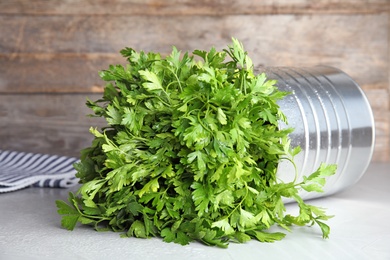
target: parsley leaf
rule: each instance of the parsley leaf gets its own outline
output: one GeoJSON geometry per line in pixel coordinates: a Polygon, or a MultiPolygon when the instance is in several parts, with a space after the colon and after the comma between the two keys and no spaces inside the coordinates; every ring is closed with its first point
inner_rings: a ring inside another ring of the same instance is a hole
{"type": "Polygon", "coordinates": [[[61,223],[62,226],[69,230],[73,230],[79,220],[80,216],[79,212],[74,208],[63,201],[56,201],[56,204],[58,208],[58,213],[62,215],[63,215],[61,223]]]}

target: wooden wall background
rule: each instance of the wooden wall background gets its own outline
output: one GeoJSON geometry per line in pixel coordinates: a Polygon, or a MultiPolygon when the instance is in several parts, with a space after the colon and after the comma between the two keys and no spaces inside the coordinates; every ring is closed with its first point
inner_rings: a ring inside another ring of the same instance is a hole
{"type": "Polygon", "coordinates": [[[310,66],[325,64],[339,68],[355,79],[367,95],[374,112],[376,124],[376,146],[374,156],[374,161],[390,161],[390,55],[390,0],[267,0],[263,1],[249,0],[173,0],[169,1],[155,0],[0,0],[0,149],[5,149],[77,156],[80,149],[89,145],[92,139],[88,131],[91,125],[99,126],[104,122],[85,117],[90,112],[85,106],[85,98],[98,99],[101,95],[103,83],[96,73],[112,64],[124,63],[118,51],[126,46],[141,50],[169,53],[173,44],[182,50],[207,49],[213,46],[220,50],[230,43],[232,35],[242,41],[256,64],[270,66],[310,66]]]}

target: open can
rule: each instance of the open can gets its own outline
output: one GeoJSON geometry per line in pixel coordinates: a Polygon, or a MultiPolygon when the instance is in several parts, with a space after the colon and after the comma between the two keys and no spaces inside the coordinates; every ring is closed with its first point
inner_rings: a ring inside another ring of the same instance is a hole
{"type": "MultiPolygon", "coordinates": [[[[369,103],[362,89],[345,73],[335,68],[323,66],[308,68],[292,68],[286,67],[264,68],[268,78],[278,80],[277,86],[280,90],[292,93],[278,102],[281,109],[287,117],[288,124],[281,123],[279,128],[295,128],[290,135],[291,147],[300,146],[302,150],[294,159],[297,170],[297,181],[302,180],[303,176],[307,176],[316,171],[321,163],[332,164],[337,164],[337,170],[336,174],[328,178],[323,193],[311,193],[303,191],[300,194],[303,199],[308,199],[330,195],[343,190],[356,183],[362,176],[366,170],[372,158],[375,140],[374,117],[369,103]]],[[[285,182],[294,180],[295,170],[291,162],[282,159],[278,167],[277,174],[278,178],[285,182]]]]}

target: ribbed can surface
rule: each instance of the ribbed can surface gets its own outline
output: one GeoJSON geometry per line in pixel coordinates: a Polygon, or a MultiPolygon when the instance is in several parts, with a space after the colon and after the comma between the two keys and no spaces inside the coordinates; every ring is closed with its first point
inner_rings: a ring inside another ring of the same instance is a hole
{"type": "MultiPolygon", "coordinates": [[[[306,199],[329,195],[345,189],[358,181],[366,170],[370,162],[373,152],[375,135],[374,131],[374,120],[371,108],[367,99],[360,87],[346,74],[339,70],[331,67],[320,66],[309,68],[289,68],[285,67],[264,69],[269,78],[278,80],[277,86],[280,90],[292,93],[278,103],[287,118],[288,124],[281,124],[279,128],[291,127],[295,130],[290,134],[291,146],[300,146],[302,150],[294,159],[297,168],[298,180],[313,173],[322,163],[337,164],[338,168],[336,174],[328,178],[323,193],[301,193],[302,197],[306,199]]],[[[295,169],[288,160],[282,160],[279,165],[277,175],[283,181],[292,181],[295,176],[295,169]]]]}

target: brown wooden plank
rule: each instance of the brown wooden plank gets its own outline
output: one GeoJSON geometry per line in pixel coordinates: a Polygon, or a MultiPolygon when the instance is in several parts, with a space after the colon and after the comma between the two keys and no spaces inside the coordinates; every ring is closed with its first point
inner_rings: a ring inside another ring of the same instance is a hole
{"type": "Polygon", "coordinates": [[[324,13],[338,13],[353,14],[360,13],[364,14],[385,12],[389,10],[389,2],[386,0],[345,0],[341,1],[327,0],[318,0],[314,1],[308,0],[264,0],[260,1],[252,0],[245,1],[229,0],[207,1],[209,0],[172,0],[168,1],[160,0],[130,0],[126,1],[120,0],[114,0],[110,1],[102,0],[89,1],[85,0],[76,1],[72,0],[36,0],[32,1],[28,0],[4,0],[0,2],[0,13],[7,14],[54,15],[67,15],[71,14],[90,15],[104,15],[108,14],[123,15],[158,15],[162,16],[171,15],[218,15],[241,14],[301,14],[324,13]]]}
{"type": "MultiPolygon", "coordinates": [[[[388,24],[388,32],[387,37],[388,35],[388,51],[387,56],[388,60],[387,64],[387,68],[388,82],[389,82],[388,87],[388,94],[389,98],[388,105],[390,108],[390,17],[389,15],[388,24]]],[[[390,128],[389,131],[388,135],[390,136],[390,128]]],[[[390,123],[390,118],[389,120],[390,123]]],[[[390,115],[388,116],[390,117],[390,115]]],[[[389,110],[390,112],[390,109],[389,110]]],[[[390,159],[389,160],[390,162],[390,159]]]]}
{"type": "MultiPolygon", "coordinates": [[[[54,120],[48,120],[41,122],[26,121],[26,122],[17,121],[1,120],[0,125],[2,129],[0,137],[0,149],[30,152],[54,154],[73,156],[78,156],[81,149],[90,146],[93,136],[88,132],[89,125],[78,121],[73,124],[69,123],[60,123],[54,120]]],[[[389,139],[389,135],[379,134],[382,132],[378,132],[376,136],[376,144],[373,157],[373,161],[386,161],[390,160],[389,139]]],[[[388,127],[388,122],[377,121],[377,124],[388,127]]],[[[386,114],[383,110],[379,113],[386,114]]],[[[92,123],[91,125],[96,125],[92,123]]]]}
{"type": "Polygon", "coordinates": [[[370,89],[372,88],[367,89],[365,85],[362,85],[363,89],[365,89],[364,93],[366,95],[372,109],[376,110],[385,111],[390,111],[390,106],[389,108],[390,100],[389,101],[390,96],[388,90],[384,88],[380,89],[370,89]]]}
{"type": "MultiPolygon", "coordinates": [[[[102,93],[105,83],[98,75],[98,71],[105,69],[111,64],[126,64],[125,59],[118,54],[86,54],[82,55],[74,54],[20,54],[16,55],[0,55],[1,64],[0,69],[0,94],[33,93],[102,93]]],[[[385,74],[377,74],[375,73],[382,68],[376,64],[365,63],[370,66],[371,70],[364,67],[360,67],[360,71],[355,68],[355,64],[348,60],[341,60],[336,63],[327,63],[347,71],[351,71],[350,76],[359,83],[364,90],[373,108],[389,109],[389,105],[388,82],[385,74]]],[[[305,65],[316,65],[315,59],[312,64],[305,63],[305,65]]],[[[270,59],[270,63],[278,62],[270,59]]]]}
{"type": "Polygon", "coordinates": [[[388,89],[388,22],[389,14],[382,15],[324,16],[295,16],[291,15],[271,16],[185,17],[104,17],[100,16],[83,18],[77,17],[10,17],[0,16],[0,35],[7,35],[0,38],[0,92],[34,92],[50,91],[59,92],[78,92],[93,91],[100,81],[97,76],[97,71],[106,68],[113,63],[123,63],[124,59],[117,53],[121,48],[128,46],[140,50],[169,53],[172,44],[183,50],[208,49],[213,46],[220,50],[231,42],[230,37],[235,36],[243,42],[255,64],[270,66],[309,66],[324,64],[342,69],[366,89],[388,89]],[[198,24],[196,29],[187,24],[198,24]]]}
{"type": "MultiPolygon", "coordinates": [[[[85,105],[85,101],[86,95],[82,94],[75,95],[37,94],[35,95],[0,95],[0,149],[6,149],[22,151],[67,155],[77,156],[82,148],[89,146],[93,137],[89,134],[88,130],[90,126],[99,128],[107,124],[103,118],[89,118],[85,116],[91,112],[85,105]]],[[[376,124],[376,144],[374,156],[374,161],[385,161],[390,159],[389,155],[390,151],[389,144],[390,114],[388,110],[375,109],[374,113],[376,124]]],[[[100,94],[90,94],[89,98],[93,100],[100,98],[100,94]]]]}
{"type": "Polygon", "coordinates": [[[90,146],[93,139],[93,136],[89,134],[87,126],[79,126],[59,125],[54,123],[38,124],[31,124],[12,122],[12,121],[3,126],[4,122],[1,122],[0,125],[3,129],[4,133],[0,137],[0,149],[7,150],[11,150],[25,152],[52,154],[79,157],[81,149],[90,146]]]}
{"type": "Polygon", "coordinates": [[[383,162],[390,161],[390,114],[389,110],[374,110],[375,127],[376,133],[375,147],[373,157],[373,161],[379,161],[383,162]]]}
{"type": "Polygon", "coordinates": [[[42,122],[51,121],[58,122],[58,124],[79,124],[80,122],[85,125],[90,123],[92,119],[86,116],[92,112],[85,104],[88,98],[92,100],[95,100],[101,97],[101,94],[53,94],[11,95],[0,95],[0,121],[7,119],[17,122],[27,122],[31,123],[36,122],[42,122]]]}
{"type": "MultiPolygon", "coordinates": [[[[93,138],[93,136],[88,132],[89,126],[85,125],[61,125],[54,123],[45,122],[45,124],[29,123],[6,121],[0,122],[0,127],[2,127],[2,133],[0,137],[0,149],[39,153],[53,154],[71,156],[79,156],[80,150],[91,145],[93,138]]],[[[376,144],[372,160],[378,162],[390,161],[389,142],[390,144],[389,135],[376,135],[376,144]]]]}
{"type": "MultiPolygon", "coordinates": [[[[0,93],[41,93],[45,92],[52,93],[101,93],[105,83],[98,77],[98,71],[108,68],[109,64],[126,64],[125,59],[118,54],[86,54],[82,55],[74,54],[22,54],[0,55],[1,64],[0,69],[0,93]]],[[[387,83],[384,78],[378,84],[379,79],[375,78],[362,86],[369,98],[370,102],[379,107],[388,107],[387,88],[387,83]]],[[[353,78],[361,82],[367,81],[367,75],[363,75],[359,78],[359,73],[354,73],[357,75],[353,78]]],[[[353,69],[346,66],[340,66],[344,69],[353,69]]]]}
{"type": "MultiPolygon", "coordinates": [[[[325,58],[330,56],[335,58],[340,57],[356,56],[360,50],[367,52],[370,57],[374,54],[387,52],[388,21],[389,14],[379,15],[323,15],[319,16],[303,15],[282,15],[278,16],[268,15],[261,16],[251,15],[241,15],[214,17],[190,16],[155,17],[141,16],[30,16],[12,16],[0,15],[0,53],[116,53],[122,48],[127,46],[148,51],[170,52],[172,44],[183,50],[206,49],[213,45],[221,49],[235,37],[244,42],[250,52],[255,52],[283,59],[297,59],[296,54],[302,54],[301,59],[306,59],[315,54],[321,55],[325,58]]],[[[378,59],[376,54],[370,59],[378,59]]]]}
{"type": "MultiPolygon", "coordinates": [[[[87,124],[79,121],[63,123],[53,120],[46,120],[41,122],[35,121],[23,121],[2,120],[0,123],[1,130],[0,141],[0,149],[30,152],[54,154],[73,156],[78,156],[81,149],[90,146],[93,137],[88,130],[91,125],[97,125],[93,123],[87,124]]],[[[377,129],[376,142],[372,161],[390,161],[390,140],[389,135],[383,133],[384,127],[389,128],[389,121],[382,121],[377,117],[377,129]]],[[[384,114],[389,115],[389,112],[382,111],[378,114],[384,114]]]]}
{"type": "Polygon", "coordinates": [[[105,84],[100,78],[98,74],[99,70],[107,69],[110,64],[117,64],[126,62],[119,54],[53,54],[47,53],[45,54],[22,54],[0,55],[0,93],[85,93],[102,92],[102,88],[105,84]]]}
{"type": "MultiPolygon", "coordinates": [[[[93,138],[89,131],[89,126],[98,127],[105,125],[104,119],[87,117],[86,115],[91,113],[90,109],[85,106],[86,95],[0,95],[0,149],[56,154],[72,156],[78,156],[80,149],[90,145],[93,138]]],[[[94,99],[101,97],[90,93],[89,98],[94,99]]]]}

